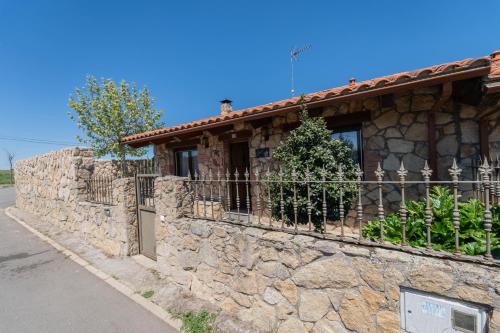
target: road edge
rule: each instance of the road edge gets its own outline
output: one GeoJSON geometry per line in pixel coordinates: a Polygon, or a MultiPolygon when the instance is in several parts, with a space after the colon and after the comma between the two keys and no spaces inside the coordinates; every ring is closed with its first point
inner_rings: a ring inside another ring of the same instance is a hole
{"type": "Polygon", "coordinates": [[[180,330],[181,324],[179,320],[175,318],[163,308],[143,297],[124,284],[120,282],[108,274],[97,268],[87,261],[72,251],[68,249],[56,241],[37,230],[14,215],[9,210],[15,206],[11,206],[4,209],[5,214],[10,218],[50,245],[77,264],[81,266],[98,278],[106,283],[163,321],[175,329],[180,330]]]}

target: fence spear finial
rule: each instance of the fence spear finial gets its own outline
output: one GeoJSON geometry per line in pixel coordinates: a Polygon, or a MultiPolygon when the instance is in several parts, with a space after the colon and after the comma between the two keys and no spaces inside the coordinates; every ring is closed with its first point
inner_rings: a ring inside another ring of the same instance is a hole
{"type": "Polygon", "coordinates": [[[424,178],[424,180],[428,180],[431,176],[433,172],[433,170],[429,168],[428,162],[429,161],[425,160],[424,168],[421,171],[421,173],[424,178]]]}
{"type": "Polygon", "coordinates": [[[383,169],[382,170],[381,165],[379,161],[377,167],[377,168],[374,172],[376,176],[379,181],[382,181],[383,177],[385,173],[383,169]]]}
{"type": "Polygon", "coordinates": [[[458,181],[458,176],[461,174],[462,170],[457,165],[456,159],[454,158],[453,157],[453,162],[451,167],[452,168],[448,169],[449,173],[451,176],[453,181],[458,181]]]}
{"type": "Polygon", "coordinates": [[[358,181],[361,181],[362,180],[363,172],[361,169],[359,162],[356,167],[355,175],[356,175],[358,181]]]}
{"type": "Polygon", "coordinates": [[[408,170],[404,168],[404,163],[405,162],[401,161],[400,167],[397,171],[397,173],[400,177],[400,179],[401,177],[403,181],[405,176],[406,177],[408,173],[408,170]]]}

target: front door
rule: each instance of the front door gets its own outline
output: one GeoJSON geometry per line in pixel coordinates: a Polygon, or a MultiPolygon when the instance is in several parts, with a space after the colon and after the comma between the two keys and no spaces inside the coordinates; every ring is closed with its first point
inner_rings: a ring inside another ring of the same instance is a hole
{"type": "Polygon", "coordinates": [[[247,199],[251,202],[250,195],[250,184],[248,184],[248,195],[247,192],[247,186],[244,175],[246,171],[250,172],[249,149],[248,142],[230,143],[230,158],[232,178],[234,181],[234,174],[237,169],[238,171],[238,182],[232,182],[231,187],[231,209],[237,209],[239,204],[240,211],[244,213],[248,212],[249,206],[248,208],[247,199]]]}

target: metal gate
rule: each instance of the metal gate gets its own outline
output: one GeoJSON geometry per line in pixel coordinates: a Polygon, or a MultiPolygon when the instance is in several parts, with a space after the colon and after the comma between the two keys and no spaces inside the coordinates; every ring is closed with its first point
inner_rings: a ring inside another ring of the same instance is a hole
{"type": "Polygon", "coordinates": [[[156,249],[155,226],[155,214],[154,189],[154,184],[157,174],[136,174],[136,197],[137,207],[139,248],[140,253],[156,261],[156,249]]]}

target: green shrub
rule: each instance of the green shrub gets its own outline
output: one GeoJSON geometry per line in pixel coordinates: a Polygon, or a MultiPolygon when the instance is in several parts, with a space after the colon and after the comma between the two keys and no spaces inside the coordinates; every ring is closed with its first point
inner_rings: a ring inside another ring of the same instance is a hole
{"type": "Polygon", "coordinates": [[[217,316],[217,313],[211,313],[206,310],[203,310],[197,313],[193,312],[189,312],[181,314],[175,316],[182,321],[181,332],[190,333],[217,333],[213,325],[214,321],[217,316]]]}
{"type": "MultiPolygon", "coordinates": [[[[430,199],[433,217],[431,232],[432,247],[437,250],[455,252],[455,239],[452,218],[454,203],[453,197],[448,188],[437,186],[432,188],[430,199]]],[[[460,251],[468,255],[477,255],[485,253],[485,243],[486,235],[483,224],[484,204],[476,199],[470,199],[466,202],[459,203],[460,222],[459,235],[460,251]]],[[[407,242],[412,246],[420,247],[425,246],[427,241],[425,221],[425,200],[419,201],[407,201],[407,242]]],[[[387,215],[384,222],[384,240],[400,245],[402,238],[402,230],[399,212],[387,215]]],[[[500,248],[500,206],[496,205],[492,207],[492,227],[491,238],[492,250],[500,248]]],[[[377,219],[368,223],[363,229],[363,236],[369,239],[380,240],[380,223],[377,219]]]]}
{"type": "MultiPolygon", "coordinates": [[[[308,223],[307,201],[307,188],[303,181],[308,169],[310,173],[310,180],[317,181],[322,179],[321,172],[324,167],[327,180],[333,180],[340,166],[345,175],[343,179],[355,179],[355,173],[356,167],[351,157],[351,147],[342,140],[331,140],[331,133],[322,117],[314,118],[309,116],[304,105],[300,117],[301,125],[290,133],[289,137],[274,150],[272,156],[282,168],[283,178],[284,220],[287,225],[293,224],[294,220],[292,172],[296,170],[298,183],[296,183],[298,223],[308,223]]],[[[322,207],[323,201],[323,186],[321,182],[310,182],[311,219],[316,231],[320,231],[323,219],[322,207]]],[[[336,220],[339,216],[339,185],[332,183],[326,183],[327,219],[336,220]]],[[[272,213],[277,220],[281,220],[280,199],[280,180],[279,171],[272,171],[271,178],[272,182],[270,188],[273,208],[272,213]]],[[[356,193],[354,184],[346,184],[343,189],[344,193],[343,198],[345,206],[345,212],[347,212],[356,193]]]]}

